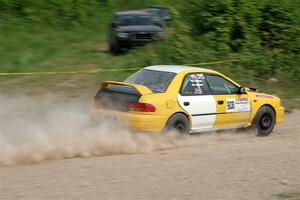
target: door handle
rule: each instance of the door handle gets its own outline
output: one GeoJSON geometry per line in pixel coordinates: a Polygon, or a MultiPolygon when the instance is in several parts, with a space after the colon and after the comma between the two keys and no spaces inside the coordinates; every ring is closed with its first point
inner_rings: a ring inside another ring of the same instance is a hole
{"type": "Polygon", "coordinates": [[[220,105],[224,104],[224,101],[223,100],[219,100],[217,101],[219,105],[220,105]]]}
{"type": "Polygon", "coordinates": [[[184,106],[189,106],[190,104],[190,102],[184,102],[184,104],[183,102],[184,106]]]}

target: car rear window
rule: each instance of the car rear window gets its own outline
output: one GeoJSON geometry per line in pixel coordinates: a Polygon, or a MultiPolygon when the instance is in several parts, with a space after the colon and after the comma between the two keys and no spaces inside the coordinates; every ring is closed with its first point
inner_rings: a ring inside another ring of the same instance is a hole
{"type": "Polygon", "coordinates": [[[125,81],[125,82],[134,84],[138,84],[143,85],[147,87],[155,93],[161,93],[165,92],[173,79],[177,73],[158,71],[154,70],[142,69],[131,76],[126,80],[125,81]]]}

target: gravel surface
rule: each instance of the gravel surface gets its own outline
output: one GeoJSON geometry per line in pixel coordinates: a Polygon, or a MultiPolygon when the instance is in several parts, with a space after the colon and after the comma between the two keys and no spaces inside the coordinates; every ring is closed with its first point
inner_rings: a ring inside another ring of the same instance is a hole
{"type": "MultiPolygon", "coordinates": [[[[180,144],[149,149],[144,151],[117,152],[87,156],[74,156],[70,159],[60,158],[55,160],[46,158],[35,164],[14,163],[13,165],[0,165],[0,200],[7,200],[19,199],[26,200],[61,199],[79,199],[83,200],[102,199],[149,199],[226,200],[260,200],[285,199],[278,194],[293,191],[300,192],[300,111],[295,111],[286,115],[285,123],[276,127],[273,133],[268,137],[257,137],[253,134],[239,133],[233,133],[203,134],[189,137],[186,145],[180,144]]],[[[286,199],[300,199],[298,195],[286,199]]],[[[145,141],[139,148],[149,145],[145,141]]]]}

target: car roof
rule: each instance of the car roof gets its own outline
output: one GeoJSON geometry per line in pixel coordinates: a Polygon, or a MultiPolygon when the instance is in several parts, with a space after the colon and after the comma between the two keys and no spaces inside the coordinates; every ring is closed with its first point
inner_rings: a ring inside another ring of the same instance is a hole
{"type": "Polygon", "coordinates": [[[199,71],[208,72],[217,73],[216,71],[209,69],[197,67],[188,66],[176,65],[153,65],[155,66],[150,66],[143,68],[146,69],[150,70],[161,71],[168,72],[177,73],[177,74],[184,71],[195,70],[199,71]]]}
{"type": "Polygon", "coordinates": [[[150,15],[150,14],[143,10],[129,10],[131,11],[126,11],[116,12],[116,15],[123,15],[121,16],[128,15],[150,15]]]}
{"type": "Polygon", "coordinates": [[[151,8],[147,8],[146,11],[151,10],[160,10],[161,12],[161,9],[159,8],[153,7],[149,7],[151,8]]]}

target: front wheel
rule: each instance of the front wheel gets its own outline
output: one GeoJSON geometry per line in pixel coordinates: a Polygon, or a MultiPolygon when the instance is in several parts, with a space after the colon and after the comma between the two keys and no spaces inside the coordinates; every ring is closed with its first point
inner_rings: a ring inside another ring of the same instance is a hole
{"type": "Polygon", "coordinates": [[[109,48],[110,46],[110,51],[111,53],[116,55],[120,53],[120,49],[118,43],[118,41],[112,41],[111,43],[110,41],[109,48]]]}
{"type": "Polygon", "coordinates": [[[189,121],[187,117],[183,114],[181,113],[177,113],[172,116],[171,117],[168,121],[166,125],[166,131],[169,132],[176,132],[180,134],[189,134],[189,121]]]}
{"type": "Polygon", "coordinates": [[[257,135],[260,136],[266,136],[270,135],[275,125],[275,123],[276,119],[274,110],[268,106],[262,106],[258,111],[254,120],[254,126],[257,132],[257,135]]]}

